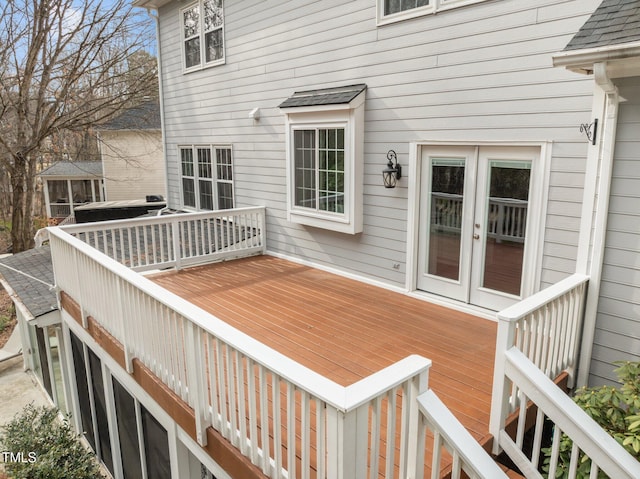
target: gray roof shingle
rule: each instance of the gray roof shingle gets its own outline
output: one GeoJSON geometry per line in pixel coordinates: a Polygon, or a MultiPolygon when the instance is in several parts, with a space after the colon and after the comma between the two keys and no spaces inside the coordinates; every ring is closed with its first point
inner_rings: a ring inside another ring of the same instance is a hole
{"type": "Polygon", "coordinates": [[[53,164],[41,172],[38,176],[51,177],[83,177],[87,178],[92,177],[99,178],[103,178],[102,162],[98,161],[76,161],[72,162],[68,161],[60,161],[53,164]]]}
{"type": "Polygon", "coordinates": [[[564,49],[564,51],[570,51],[602,47],[640,41],[640,0],[604,0],[564,49]]]}
{"type": "Polygon", "coordinates": [[[143,103],[136,107],[131,108],[123,112],[109,121],[97,127],[103,130],[160,130],[161,126],[160,103],[156,100],[143,103]]]}
{"type": "Polygon", "coordinates": [[[36,318],[58,309],[55,290],[47,286],[55,283],[50,250],[48,246],[43,246],[0,259],[0,274],[11,287],[31,314],[36,318]]]}
{"type": "Polygon", "coordinates": [[[350,102],[367,88],[366,84],[358,84],[346,86],[296,92],[290,97],[280,104],[278,108],[283,108],[340,104],[345,104],[350,102]]]}

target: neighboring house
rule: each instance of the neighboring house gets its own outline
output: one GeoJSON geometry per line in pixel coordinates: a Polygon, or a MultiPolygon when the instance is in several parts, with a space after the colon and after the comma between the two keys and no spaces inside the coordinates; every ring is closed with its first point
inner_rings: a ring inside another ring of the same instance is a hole
{"type": "Polygon", "coordinates": [[[138,207],[144,209],[148,196],[165,197],[165,173],[159,105],[157,101],[150,101],[125,111],[100,127],[98,131],[101,156],[101,161],[59,161],[44,170],[38,175],[43,179],[47,215],[53,222],[57,223],[74,214],[74,208],[89,203],[109,201],[114,203],[109,207],[116,208],[138,207]]]}
{"type": "Polygon", "coordinates": [[[68,392],[63,385],[63,374],[61,370],[64,365],[64,359],[61,319],[54,283],[55,283],[50,250],[48,245],[26,251],[0,259],[0,283],[9,294],[14,304],[22,343],[24,368],[33,371],[53,402],[64,412],[68,412],[68,392]]]}
{"type": "Polygon", "coordinates": [[[166,196],[164,156],[163,154],[160,111],[158,101],[149,101],[127,110],[98,128],[99,140],[106,195],[105,200],[110,201],[139,200],[152,195],[166,196]]]}
{"type": "Polygon", "coordinates": [[[68,217],[73,215],[74,208],[83,204],[105,200],[102,163],[97,161],[59,161],[42,171],[39,175],[42,179],[44,184],[43,188],[45,196],[46,209],[48,218],[56,224],[68,217]]]}
{"type": "Polygon", "coordinates": [[[365,477],[433,477],[430,471],[463,468],[472,477],[505,478],[483,449],[504,450],[527,478],[536,476],[545,415],[576,442],[612,478],[640,478],[640,465],[554,385],[611,382],[612,361],[640,358],[638,327],[638,187],[638,41],[640,6],[636,0],[525,1],[459,0],[412,1],[376,0],[294,2],[138,0],[136,5],[157,10],[169,207],[194,213],[49,229],[69,377],[65,377],[75,422],[114,477],[319,477],[329,479],[365,477]],[[522,452],[524,432],[533,423],[533,453],[522,452]],[[544,414],[532,414],[528,399],[544,414]]]}

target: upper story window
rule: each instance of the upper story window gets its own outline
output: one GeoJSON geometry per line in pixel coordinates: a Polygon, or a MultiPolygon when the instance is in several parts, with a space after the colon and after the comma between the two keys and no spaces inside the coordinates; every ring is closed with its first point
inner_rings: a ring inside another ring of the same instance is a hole
{"type": "Polygon", "coordinates": [[[481,2],[486,0],[377,0],[378,22],[379,25],[390,23],[416,17],[466,5],[481,2]]]}
{"type": "Polygon", "coordinates": [[[185,8],[180,11],[183,43],[183,62],[184,72],[224,63],[225,59],[224,50],[224,23],[223,0],[201,0],[185,8]]]}
{"type": "Polygon", "coordinates": [[[287,155],[288,219],[292,222],[352,234],[362,232],[364,100],[366,85],[355,85],[343,87],[297,92],[279,107],[287,114],[287,155]]]}
{"type": "Polygon", "coordinates": [[[215,146],[180,146],[181,179],[183,207],[201,210],[229,209],[234,207],[234,198],[231,148],[215,146]]]}

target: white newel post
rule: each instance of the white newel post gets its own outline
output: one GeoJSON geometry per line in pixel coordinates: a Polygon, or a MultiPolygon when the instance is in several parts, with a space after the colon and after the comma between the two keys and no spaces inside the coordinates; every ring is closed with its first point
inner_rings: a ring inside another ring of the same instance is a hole
{"type": "MultiPolygon", "coordinates": [[[[73,249],[73,261],[76,275],[75,276],[76,284],[73,293],[77,295],[74,299],[79,303],[82,325],[85,329],[89,327],[88,326],[87,315],[85,314],[83,297],[80,279],[84,276],[81,272],[79,268],[79,261],[78,256],[79,254],[77,249],[73,249]]],[[[66,294],[71,294],[68,290],[66,294]]]]}
{"type": "Polygon", "coordinates": [[[121,333],[121,340],[124,351],[125,365],[126,370],[129,374],[133,374],[133,357],[129,343],[129,329],[127,326],[125,319],[125,307],[132,307],[128,304],[125,304],[123,290],[122,280],[120,277],[116,277],[117,284],[116,285],[117,298],[116,299],[119,306],[119,310],[118,312],[119,316],[118,320],[121,333]]]}
{"type": "Polygon", "coordinates": [[[400,450],[400,477],[410,479],[422,479],[424,475],[424,469],[423,465],[425,444],[426,425],[422,420],[422,416],[419,409],[418,397],[428,389],[428,369],[408,381],[407,386],[403,392],[406,398],[406,402],[403,406],[402,431],[400,450]]]}
{"type": "Polygon", "coordinates": [[[187,346],[185,350],[187,357],[187,363],[186,367],[187,371],[190,402],[194,410],[196,426],[196,441],[202,446],[207,446],[207,440],[206,430],[211,424],[211,416],[208,410],[207,391],[207,380],[203,365],[204,359],[201,329],[191,321],[186,321],[186,332],[187,346]]]}
{"type": "Polygon", "coordinates": [[[502,428],[506,420],[509,410],[510,388],[511,383],[505,374],[505,352],[515,344],[516,322],[507,319],[498,314],[498,325],[493,382],[492,398],[489,429],[494,439],[492,453],[496,455],[500,453],[500,447],[498,439],[502,428]]]}
{"type": "Polygon", "coordinates": [[[333,407],[327,406],[327,478],[338,479],[366,479],[368,442],[368,414],[369,404],[365,403],[353,410],[346,412],[340,411],[333,407]]]}
{"type": "Polygon", "coordinates": [[[175,267],[177,270],[181,270],[181,259],[180,236],[180,221],[173,221],[169,224],[171,224],[171,228],[173,248],[175,267]]]}

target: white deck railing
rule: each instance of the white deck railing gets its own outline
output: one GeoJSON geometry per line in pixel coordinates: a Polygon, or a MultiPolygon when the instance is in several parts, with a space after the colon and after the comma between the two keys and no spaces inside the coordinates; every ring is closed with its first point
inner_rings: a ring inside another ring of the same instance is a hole
{"type": "Polygon", "coordinates": [[[197,263],[225,259],[262,253],[266,248],[264,207],[258,207],[197,213],[192,213],[108,221],[65,226],[64,230],[115,260],[136,271],[173,267],[179,268],[197,263]]]}
{"type": "MultiPolygon", "coordinates": [[[[205,445],[207,426],[213,426],[268,476],[274,478],[347,478],[364,477],[363,471],[378,471],[393,478],[397,467],[402,477],[415,477],[418,460],[418,395],[426,390],[429,360],[416,356],[411,356],[350,386],[343,387],[288,358],[138,274],[68,232],[83,233],[91,242],[97,227],[96,244],[102,246],[106,233],[127,243],[150,234],[151,222],[129,236],[133,221],[108,224],[50,229],[50,242],[58,288],[79,303],[84,324],[90,315],[123,345],[127,369],[131,371],[134,357],[141,362],[195,411],[197,441],[205,445]]],[[[139,261],[131,261],[126,245],[107,239],[105,250],[121,261],[138,265],[139,261]]],[[[173,246],[175,237],[167,232],[164,238],[173,246]]],[[[173,250],[167,249],[164,254],[175,262],[173,250]]],[[[189,220],[182,217],[178,220],[182,225],[189,220]]]]}
{"type": "MultiPolygon", "coordinates": [[[[491,457],[459,422],[433,391],[429,390],[418,397],[419,406],[421,414],[421,421],[418,433],[419,437],[424,438],[425,432],[429,431],[428,437],[432,442],[431,479],[439,479],[445,455],[450,456],[446,459],[451,460],[450,473],[452,478],[468,477],[472,479],[507,479],[507,475],[502,471],[491,457]]],[[[417,469],[421,471],[422,463],[417,469]]]]}
{"type": "MultiPolygon", "coordinates": [[[[588,276],[575,274],[562,281],[498,313],[498,330],[496,344],[490,430],[494,438],[499,436],[499,432],[504,426],[507,417],[520,406],[520,397],[518,385],[510,381],[504,374],[506,352],[513,348],[518,349],[549,378],[553,380],[563,371],[569,372],[571,381],[578,359],[578,346],[582,329],[583,313],[588,281],[588,276]]],[[[494,453],[498,452],[498,445],[494,442],[494,453]]]]}
{"type": "MultiPolygon", "coordinates": [[[[490,238],[494,238],[499,242],[505,240],[523,243],[525,238],[528,201],[524,200],[505,198],[489,197],[489,204],[487,234],[490,238]]],[[[460,233],[462,227],[463,211],[463,196],[456,194],[432,192],[432,207],[431,219],[432,225],[443,231],[460,233]]]]}
{"type": "Polygon", "coordinates": [[[578,467],[588,458],[591,462],[588,478],[597,478],[599,470],[616,479],[640,479],[640,463],[604,430],[516,347],[513,347],[504,353],[504,375],[518,387],[520,402],[517,427],[514,439],[502,427],[498,434],[498,442],[510,458],[528,479],[542,479],[540,472],[540,457],[545,426],[553,425],[553,433],[551,442],[547,478],[562,477],[575,478],[578,467]],[[527,410],[534,406],[535,419],[532,439],[529,446],[525,448],[524,438],[527,419],[527,410]],[[572,441],[571,451],[565,453],[563,460],[559,460],[563,433],[572,441]],[[558,470],[563,470],[564,474],[556,475],[558,470]]]}

